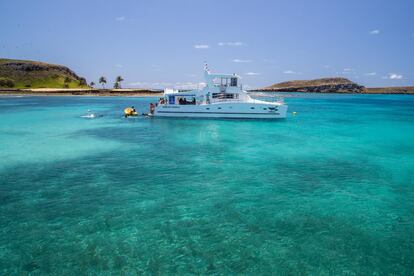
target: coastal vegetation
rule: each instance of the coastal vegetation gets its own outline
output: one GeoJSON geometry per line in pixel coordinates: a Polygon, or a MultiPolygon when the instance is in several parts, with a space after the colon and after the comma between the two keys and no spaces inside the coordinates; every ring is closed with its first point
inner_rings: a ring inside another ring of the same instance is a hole
{"type": "Polygon", "coordinates": [[[15,82],[11,79],[4,77],[0,77],[0,87],[6,87],[11,88],[15,86],[15,82]]]}
{"type": "Polygon", "coordinates": [[[25,60],[0,59],[0,88],[88,88],[85,78],[80,77],[74,72],[65,66],[52,64],[41,62],[25,60]]]}
{"type": "Polygon", "coordinates": [[[124,79],[120,76],[117,76],[117,77],[114,84],[114,89],[121,89],[121,83],[124,79]]]}
{"type": "Polygon", "coordinates": [[[105,84],[107,83],[106,77],[102,76],[99,78],[99,83],[101,84],[103,89],[105,88],[105,84]]]}

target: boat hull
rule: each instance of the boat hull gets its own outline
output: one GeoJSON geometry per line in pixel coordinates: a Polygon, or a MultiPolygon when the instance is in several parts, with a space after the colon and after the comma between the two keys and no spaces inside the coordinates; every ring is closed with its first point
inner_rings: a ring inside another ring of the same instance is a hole
{"type": "Polygon", "coordinates": [[[175,117],[208,118],[227,118],[250,119],[281,119],[286,118],[287,110],[287,105],[281,104],[277,104],[235,103],[213,103],[215,104],[197,105],[160,105],[155,108],[153,116],[158,117],[175,117]]]}

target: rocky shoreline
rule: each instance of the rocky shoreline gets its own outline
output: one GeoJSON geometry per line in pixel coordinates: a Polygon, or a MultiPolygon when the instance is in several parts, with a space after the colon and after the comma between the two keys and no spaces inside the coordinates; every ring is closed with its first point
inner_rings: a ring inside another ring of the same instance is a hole
{"type": "Polygon", "coordinates": [[[249,90],[249,92],[287,92],[310,93],[326,93],[349,94],[395,94],[414,95],[414,86],[407,87],[364,87],[364,89],[360,90],[349,89],[345,90],[334,87],[323,87],[320,89],[317,87],[302,88],[278,89],[259,89],[249,90]]]}
{"type": "Polygon", "coordinates": [[[414,86],[408,86],[404,87],[376,87],[366,88],[363,93],[368,94],[409,94],[414,95],[414,86]]]}
{"type": "Polygon", "coordinates": [[[294,92],[317,93],[363,93],[365,89],[365,87],[357,85],[358,84],[343,84],[339,85],[330,85],[310,86],[306,86],[294,87],[272,88],[265,88],[261,89],[251,90],[249,91],[272,92],[294,92]]]}

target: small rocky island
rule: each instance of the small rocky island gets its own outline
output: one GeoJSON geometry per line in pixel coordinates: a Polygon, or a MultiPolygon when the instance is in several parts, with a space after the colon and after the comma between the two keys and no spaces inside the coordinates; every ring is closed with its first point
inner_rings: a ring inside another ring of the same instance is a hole
{"type": "Polygon", "coordinates": [[[297,80],[282,82],[266,87],[253,90],[249,90],[252,92],[293,92],[316,93],[350,93],[373,94],[414,94],[414,86],[396,87],[365,87],[349,80],[349,79],[337,77],[325,78],[310,80],[297,80]]]}
{"type": "Polygon", "coordinates": [[[365,87],[361,85],[355,83],[345,78],[320,78],[322,79],[308,80],[300,80],[288,81],[275,84],[271,85],[271,86],[255,90],[256,91],[283,92],[301,92],[324,93],[364,93],[365,87]]]}

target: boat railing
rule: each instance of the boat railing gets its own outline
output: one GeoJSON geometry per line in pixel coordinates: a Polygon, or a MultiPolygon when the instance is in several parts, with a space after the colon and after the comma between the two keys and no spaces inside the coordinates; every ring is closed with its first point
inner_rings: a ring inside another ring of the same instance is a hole
{"type": "Polygon", "coordinates": [[[210,100],[211,103],[218,102],[243,102],[244,100],[237,98],[227,98],[219,99],[221,98],[217,98],[210,100]]]}

